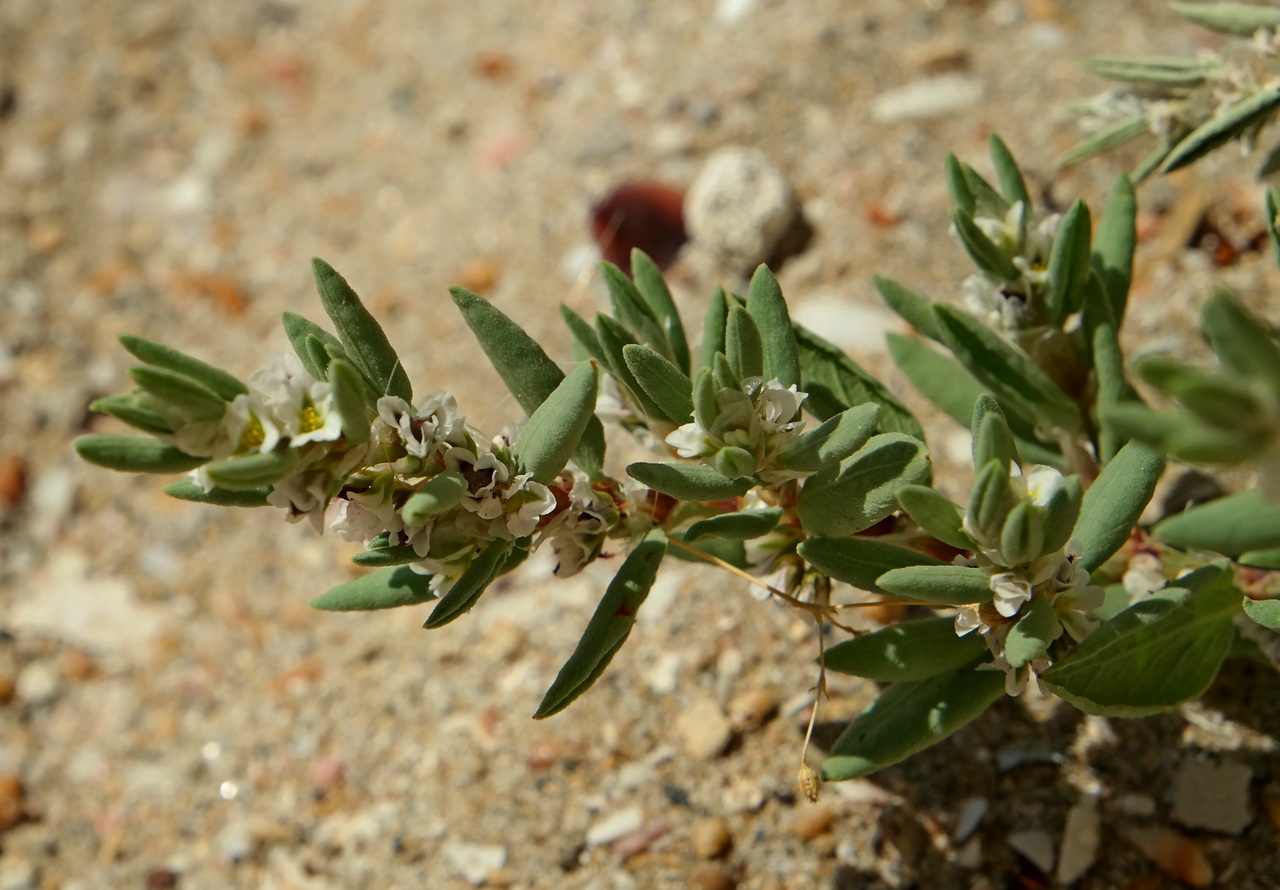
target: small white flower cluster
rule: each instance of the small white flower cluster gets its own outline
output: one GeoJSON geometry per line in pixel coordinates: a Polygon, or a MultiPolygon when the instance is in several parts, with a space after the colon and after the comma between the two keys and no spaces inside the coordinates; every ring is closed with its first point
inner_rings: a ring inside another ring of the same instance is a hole
{"type": "Polygon", "coordinates": [[[808,395],[793,385],[784,388],[776,378],[766,382],[761,377],[749,377],[737,388],[724,386],[715,394],[716,416],[705,417],[695,411],[695,421],[682,426],[667,436],[665,441],[683,458],[702,458],[728,477],[737,478],[754,475],[766,486],[778,485],[790,479],[802,478],[809,474],[785,469],[778,459],[793,446],[801,434],[804,424],[799,409],[808,395]]]}
{"type": "Polygon", "coordinates": [[[974,223],[1012,262],[1021,274],[1017,281],[1004,281],[985,271],[979,271],[965,278],[961,285],[966,308],[994,330],[1013,336],[1025,329],[1043,324],[1043,311],[1036,302],[1045,285],[1053,241],[1061,221],[1061,214],[1038,215],[1019,200],[1012,205],[1003,219],[975,214],[974,223]]]}
{"type": "MultiPolygon", "coordinates": [[[[287,510],[291,521],[306,517],[320,533],[328,528],[346,539],[414,550],[413,569],[433,575],[436,592],[446,591],[488,541],[536,538],[535,546],[549,541],[561,559],[556,574],[570,576],[599,555],[606,537],[632,532],[628,524],[643,521],[640,485],[593,484],[584,473],[569,469],[549,487],[520,472],[507,435],[487,442],[460,417],[454,397],[443,390],[429,394],[414,407],[396,396],[380,397],[367,441],[352,443],[345,440],[330,384],[314,380],[294,354],[285,354],[248,379],[248,392],[228,402],[221,418],[185,424],[168,439],[184,451],[216,461],[293,450],[298,458],[288,476],[273,483],[267,502],[287,510]],[[443,473],[452,475],[456,498],[407,518],[404,507],[416,493],[443,473]]],[[[191,475],[207,492],[214,487],[203,466],[191,475]]]]}
{"type": "MultiPolygon", "coordinates": [[[[1022,665],[1010,665],[1005,649],[1009,633],[1026,613],[1026,607],[1036,598],[1045,599],[1052,608],[1056,626],[1048,636],[1054,641],[1065,632],[1078,643],[1102,623],[1092,614],[1104,601],[1104,589],[1091,583],[1090,574],[1080,564],[1081,552],[1080,543],[1072,539],[1060,550],[1042,555],[1028,563],[1013,566],[993,536],[976,527],[971,514],[965,517],[964,530],[979,546],[972,558],[956,557],[955,564],[979,568],[990,577],[991,600],[974,606],[960,607],[955,618],[956,634],[963,636],[976,630],[982,635],[994,658],[993,666],[1006,672],[1006,691],[1011,695],[1021,694],[1031,677],[1036,677],[1053,663],[1047,651],[1022,665]]],[[[1023,478],[1014,463],[1010,482],[1019,498],[1040,507],[1047,505],[1062,481],[1061,473],[1051,467],[1036,466],[1023,478]]]]}

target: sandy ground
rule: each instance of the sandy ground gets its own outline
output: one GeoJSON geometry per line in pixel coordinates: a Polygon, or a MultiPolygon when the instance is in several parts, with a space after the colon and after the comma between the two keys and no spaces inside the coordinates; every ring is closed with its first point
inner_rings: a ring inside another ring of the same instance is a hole
{"type": "MultiPolygon", "coordinates": [[[[579,274],[593,253],[585,219],[591,203],[628,178],[688,185],[711,150],[732,144],[762,148],[796,188],[815,233],[809,248],[779,272],[785,292],[817,319],[854,306],[868,327],[896,324],[874,307],[873,272],[948,299],[966,266],[948,231],[941,159],[949,148],[984,169],[986,133],[999,130],[1045,195],[1098,201],[1127,156],[1059,173],[1051,161],[1079,135],[1061,102],[1100,89],[1072,60],[1094,53],[1192,52],[1196,39],[1156,2],[801,0],[421,3],[0,0],[0,455],[27,483],[0,508],[0,889],[521,887],[988,888],[1053,886],[1056,874],[1085,889],[1173,887],[1168,869],[1234,889],[1276,887],[1280,717],[1274,676],[1232,668],[1199,709],[1138,722],[1087,720],[1052,703],[1004,702],[950,742],[863,782],[828,787],[816,808],[797,799],[794,784],[817,644],[801,622],[721,575],[680,565],[666,571],[631,641],[598,687],[565,714],[541,724],[528,717],[576,639],[607,574],[551,585],[544,560],[501,582],[468,618],[438,633],[419,630],[423,610],[359,616],[312,613],[306,600],[353,573],[350,547],[285,523],[274,511],[219,512],[166,500],[157,480],[120,477],[79,464],[68,445],[76,433],[118,429],[87,414],[91,399],[127,388],[128,357],[113,338],[125,330],[162,340],[244,375],[287,347],[277,321],[284,309],[318,316],[307,259],[322,255],[348,277],[383,320],[420,390],[450,388],[471,421],[492,432],[518,413],[446,298],[448,284],[466,284],[521,321],[558,359],[570,357],[557,303],[591,314],[601,302],[600,284],[579,274]],[[939,75],[958,85],[958,95],[926,117],[876,119],[896,88],[939,75]],[[723,752],[701,738],[724,719],[739,721],[723,752]]],[[[1136,328],[1147,341],[1194,349],[1186,307],[1214,271],[1178,245],[1147,264],[1135,296],[1136,328]]],[[[1178,207],[1187,191],[1255,213],[1260,200],[1245,171],[1226,163],[1144,190],[1146,207],[1178,207]]],[[[677,297],[696,319],[709,287],[738,273],[690,256],[670,270],[677,297]]],[[[824,740],[875,694],[869,683],[835,678],[824,740]]],[[[834,334],[906,396],[876,338],[833,321],[834,334]]],[[[1261,303],[1268,259],[1250,254],[1219,274],[1261,303]]],[[[964,440],[940,426],[932,443],[941,466],[964,440]]]]}

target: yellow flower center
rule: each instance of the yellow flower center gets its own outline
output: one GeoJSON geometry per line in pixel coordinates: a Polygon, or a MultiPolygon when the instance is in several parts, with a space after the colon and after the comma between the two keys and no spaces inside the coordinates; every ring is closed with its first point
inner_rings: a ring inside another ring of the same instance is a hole
{"type": "Polygon", "coordinates": [[[313,406],[307,406],[303,408],[300,416],[302,432],[307,433],[323,428],[324,423],[324,419],[316,410],[313,406]]]}
{"type": "Polygon", "coordinates": [[[265,440],[265,433],[260,420],[255,416],[251,416],[242,433],[239,444],[241,451],[250,451],[262,445],[265,440]]]}

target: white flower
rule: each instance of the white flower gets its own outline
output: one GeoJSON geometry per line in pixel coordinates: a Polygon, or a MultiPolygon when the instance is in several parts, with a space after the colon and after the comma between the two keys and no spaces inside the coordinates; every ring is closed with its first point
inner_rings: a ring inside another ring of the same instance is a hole
{"type": "Polygon", "coordinates": [[[440,447],[466,445],[465,420],[457,415],[456,401],[450,393],[440,390],[429,394],[420,401],[416,409],[411,408],[405,400],[398,397],[384,396],[377,401],[378,422],[391,429],[410,456],[423,459],[440,447]]]}
{"type": "Polygon", "coordinates": [[[709,444],[707,431],[696,422],[692,422],[683,425],[671,433],[666,437],[665,442],[675,450],[679,456],[688,459],[700,457],[716,450],[709,444]]]}
{"type": "Polygon", "coordinates": [[[318,533],[323,533],[325,512],[329,499],[333,480],[329,473],[324,470],[297,474],[275,483],[267,499],[268,504],[287,509],[289,521],[297,521],[306,516],[318,533]]]}
{"type": "Polygon", "coordinates": [[[993,592],[993,605],[998,613],[1007,618],[1018,614],[1022,604],[1028,602],[1032,596],[1031,586],[1028,582],[1019,578],[1012,573],[1005,572],[990,576],[990,586],[993,592]]]}
{"type": "MultiPolygon", "coordinates": [[[[785,388],[774,378],[760,386],[755,398],[755,403],[763,431],[766,435],[781,432],[788,432],[801,426],[802,422],[796,419],[802,404],[807,397],[807,393],[800,392],[794,384],[785,388]]],[[[744,382],[744,387],[750,392],[757,384],[754,379],[744,382]]]]}
{"type": "Polygon", "coordinates": [[[955,631],[957,636],[965,636],[975,630],[980,630],[984,633],[989,629],[982,620],[977,609],[970,606],[963,606],[958,608],[955,618],[955,631]]]}

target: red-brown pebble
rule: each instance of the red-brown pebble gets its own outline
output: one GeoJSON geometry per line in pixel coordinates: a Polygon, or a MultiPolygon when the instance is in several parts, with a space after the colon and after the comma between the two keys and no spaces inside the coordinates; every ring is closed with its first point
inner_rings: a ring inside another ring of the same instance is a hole
{"type": "Polygon", "coordinates": [[[678,190],[655,182],[628,182],[618,187],[592,207],[590,217],[591,229],[604,258],[630,274],[631,252],[636,247],[649,256],[660,269],[664,269],[674,262],[681,246],[687,239],[683,213],[684,193],[678,190]]]}
{"type": "Polygon", "coordinates": [[[834,819],[834,813],[829,807],[822,805],[801,806],[793,818],[791,828],[794,835],[803,840],[812,840],[828,831],[834,819]]]}
{"type": "Polygon", "coordinates": [[[695,890],[734,890],[738,885],[734,878],[719,867],[708,863],[704,863],[694,867],[689,875],[689,886],[695,890]]]}

